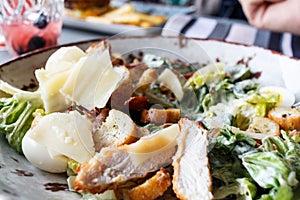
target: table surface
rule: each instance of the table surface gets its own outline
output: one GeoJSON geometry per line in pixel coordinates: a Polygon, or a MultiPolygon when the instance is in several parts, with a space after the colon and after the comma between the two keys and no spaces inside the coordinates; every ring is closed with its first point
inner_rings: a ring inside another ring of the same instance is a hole
{"type": "MultiPolygon", "coordinates": [[[[66,44],[74,42],[82,41],[86,40],[99,38],[107,36],[103,34],[95,32],[91,32],[84,30],[77,29],[73,29],[68,27],[63,27],[60,39],[59,40],[59,44],[66,44]]],[[[0,64],[2,64],[14,58],[13,57],[13,56],[9,54],[9,52],[5,50],[1,50],[0,53],[0,64]]]]}

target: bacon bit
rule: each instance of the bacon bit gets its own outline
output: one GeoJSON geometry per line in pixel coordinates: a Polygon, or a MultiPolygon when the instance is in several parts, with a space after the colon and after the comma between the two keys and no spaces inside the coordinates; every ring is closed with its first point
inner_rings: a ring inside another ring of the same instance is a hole
{"type": "Polygon", "coordinates": [[[184,74],[184,77],[186,80],[192,77],[194,73],[195,72],[192,72],[184,74]]]}
{"type": "Polygon", "coordinates": [[[121,66],[126,64],[124,60],[125,59],[119,58],[112,58],[112,65],[115,66],[121,66]]]}
{"type": "Polygon", "coordinates": [[[149,108],[150,104],[145,96],[136,96],[132,97],[128,100],[125,102],[125,106],[129,107],[130,116],[134,121],[139,122],[142,110],[147,109],[149,108]]]}
{"type": "Polygon", "coordinates": [[[129,106],[130,113],[131,112],[138,112],[148,108],[150,104],[149,105],[148,99],[144,96],[133,96],[135,97],[131,97],[127,102],[126,100],[125,105],[129,106]]]}
{"type": "Polygon", "coordinates": [[[250,78],[253,79],[254,78],[258,79],[261,75],[262,72],[254,72],[256,73],[252,73],[250,78]]]}

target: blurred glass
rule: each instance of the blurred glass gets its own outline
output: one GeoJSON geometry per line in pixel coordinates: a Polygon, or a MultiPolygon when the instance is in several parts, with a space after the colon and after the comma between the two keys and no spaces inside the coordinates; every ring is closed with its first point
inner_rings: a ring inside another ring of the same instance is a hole
{"type": "Polygon", "coordinates": [[[6,41],[6,45],[11,54],[15,56],[41,48],[55,46],[58,42],[61,33],[62,25],[62,18],[64,7],[64,0],[0,0],[0,25],[6,41]]]}

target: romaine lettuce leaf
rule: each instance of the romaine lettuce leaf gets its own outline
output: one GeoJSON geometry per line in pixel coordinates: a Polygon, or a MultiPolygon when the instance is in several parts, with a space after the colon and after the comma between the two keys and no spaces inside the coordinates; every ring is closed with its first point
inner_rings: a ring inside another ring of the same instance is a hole
{"type": "Polygon", "coordinates": [[[251,200],[255,198],[257,190],[256,186],[250,179],[246,178],[241,178],[237,179],[232,183],[228,185],[218,188],[214,193],[214,199],[224,199],[230,195],[234,195],[236,199],[241,200],[251,200]]]}

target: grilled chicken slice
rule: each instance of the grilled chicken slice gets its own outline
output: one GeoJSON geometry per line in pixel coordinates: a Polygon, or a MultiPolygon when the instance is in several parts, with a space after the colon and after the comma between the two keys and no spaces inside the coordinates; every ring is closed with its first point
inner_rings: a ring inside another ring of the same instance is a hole
{"type": "Polygon", "coordinates": [[[173,183],[173,189],[179,199],[198,200],[198,199],[205,200],[209,200],[214,198],[211,192],[212,188],[212,182],[210,174],[208,157],[207,156],[207,144],[208,146],[207,132],[199,127],[197,123],[184,118],[179,121],[180,131],[179,135],[177,139],[178,147],[176,154],[173,158],[173,162],[172,164],[174,168],[173,183]]]}
{"type": "Polygon", "coordinates": [[[153,172],[158,170],[162,167],[172,164],[172,157],[174,156],[176,149],[176,141],[179,131],[178,125],[174,124],[151,135],[142,137],[141,139],[134,143],[128,145],[124,145],[120,147],[110,147],[102,148],[100,152],[86,164],[82,165],[75,180],[75,189],[93,193],[101,193],[108,189],[112,189],[125,182],[132,179],[145,177],[149,172],[153,172]]]}

